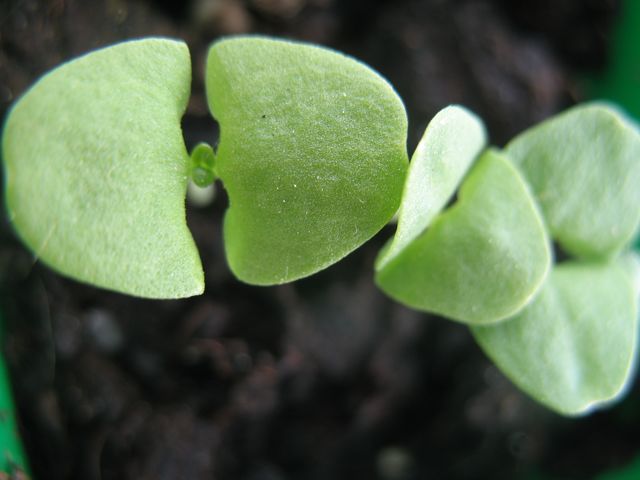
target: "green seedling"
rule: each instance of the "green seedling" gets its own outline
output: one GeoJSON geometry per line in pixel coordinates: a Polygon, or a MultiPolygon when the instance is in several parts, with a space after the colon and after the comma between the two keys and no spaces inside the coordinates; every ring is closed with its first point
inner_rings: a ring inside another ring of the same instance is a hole
{"type": "Polygon", "coordinates": [[[640,263],[631,249],[640,221],[640,133],[620,112],[605,104],[580,105],[521,134],[501,150],[488,146],[483,121],[461,106],[447,107],[431,121],[408,166],[406,149],[407,121],[403,104],[388,82],[362,63],[330,50],[300,43],[257,37],[238,37],[213,43],[207,60],[206,81],[208,104],[222,131],[217,149],[201,143],[188,155],[179,124],[190,93],[190,59],[185,43],[162,38],[127,42],[87,54],[48,73],[15,104],[5,123],[2,147],[6,179],[6,203],[14,228],[38,258],[67,276],[119,292],[151,298],[179,298],[203,293],[202,267],[185,219],[184,197],[188,181],[204,187],[219,179],[228,192],[230,204],[223,223],[227,262],[237,278],[253,285],[273,285],[306,277],[340,260],[376,234],[399,210],[398,229],[376,260],[376,282],[390,297],[419,310],[435,313],[468,325],[481,347],[514,383],[549,408],[569,416],[584,413],[619,396],[627,384],[636,354],[640,263]],[[552,256],[554,242],[570,259],[557,263],[552,256]]]}
{"type": "MultiPolygon", "coordinates": [[[[451,208],[437,216],[428,228],[415,229],[421,233],[394,255],[385,254],[377,266],[377,280],[382,289],[399,301],[418,309],[434,312],[470,324],[494,323],[510,316],[521,309],[531,298],[545,278],[550,262],[550,255],[544,228],[534,202],[517,170],[503,155],[493,150],[486,150],[466,178],[460,189],[458,202],[451,208]]],[[[403,234],[405,217],[401,215],[396,238],[403,234]]],[[[403,206],[417,210],[425,199],[418,199],[418,206],[403,202],[403,206]]],[[[417,166],[425,157],[413,159],[412,166],[417,166]]]]}

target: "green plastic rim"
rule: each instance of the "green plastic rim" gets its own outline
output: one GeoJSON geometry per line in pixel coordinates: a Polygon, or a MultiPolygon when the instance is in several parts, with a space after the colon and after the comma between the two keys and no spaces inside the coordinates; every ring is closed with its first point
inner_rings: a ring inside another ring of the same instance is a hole
{"type": "MultiPolygon", "coordinates": [[[[12,394],[7,368],[4,359],[4,355],[0,351],[0,473],[14,474],[19,471],[28,472],[28,468],[26,458],[19,434],[12,394]]],[[[4,325],[1,317],[0,319],[0,345],[2,345],[4,338],[4,325]]]]}
{"type": "Polygon", "coordinates": [[[619,104],[638,121],[640,121],[640,79],[638,65],[640,65],[640,50],[638,46],[640,42],[640,2],[633,0],[625,0],[622,4],[622,8],[613,35],[609,61],[606,71],[601,75],[593,79],[590,86],[589,93],[592,98],[609,100],[619,104]]]}

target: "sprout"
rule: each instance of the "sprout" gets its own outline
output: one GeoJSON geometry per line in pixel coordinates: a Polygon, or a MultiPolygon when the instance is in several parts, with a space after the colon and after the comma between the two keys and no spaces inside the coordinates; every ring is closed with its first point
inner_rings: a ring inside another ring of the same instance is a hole
{"type": "Polygon", "coordinates": [[[568,415],[582,414],[619,396],[628,382],[636,352],[640,259],[630,250],[640,222],[640,133],[618,110],[603,104],[580,105],[519,135],[502,150],[488,146],[483,122],[461,106],[447,107],[432,120],[407,169],[407,121],[404,105],[390,85],[368,66],[334,51],[304,44],[259,37],[239,37],[213,43],[207,60],[206,83],[210,111],[222,127],[218,149],[199,143],[188,156],[179,124],[189,98],[191,66],[185,43],[162,38],[127,42],[87,54],[48,73],[15,104],[6,120],[2,144],[9,218],[20,236],[40,260],[63,274],[94,285],[142,297],[177,298],[201,294],[204,288],[201,261],[185,220],[185,196],[189,179],[201,187],[220,179],[231,201],[223,224],[228,266],[241,281],[259,285],[279,284],[308,276],[333,264],[370,239],[399,212],[398,230],[376,261],[376,282],[394,300],[468,324],[481,347],[514,383],[553,410],[568,415]],[[571,258],[555,264],[550,250],[554,241],[571,258]]]}

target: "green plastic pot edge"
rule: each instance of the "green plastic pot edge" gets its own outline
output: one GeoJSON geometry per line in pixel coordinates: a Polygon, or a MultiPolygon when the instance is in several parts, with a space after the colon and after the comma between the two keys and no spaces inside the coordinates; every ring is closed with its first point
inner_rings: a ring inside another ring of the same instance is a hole
{"type": "Polygon", "coordinates": [[[588,81],[587,90],[590,97],[596,99],[602,99],[612,101],[623,107],[628,114],[640,122],[640,48],[640,3],[636,0],[624,0],[617,24],[612,34],[612,41],[608,66],[603,74],[593,77],[588,81]]]}
{"type": "MultiPolygon", "coordinates": [[[[7,368],[5,364],[3,352],[0,350],[0,472],[10,474],[20,471],[27,472],[29,471],[24,451],[19,434],[16,418],[15,410],[7,368]]],[[[2,346],[4,339],[4,322],[0,316],[0,347],[2,346]]]]}
{"type": "Polygon", "coordinates": [[[619,468],[610,470],[595,477],[595,480],[634,480],[640,478],[640,455],[635,458],[627,464],[619,468]]]}
{"type": "MultiPolygon", "coordinates": [[[[630,115],[640,122],[640,48],[640,3],[636,0],[623,0],[621,9],[617,24],[612,34],[612,40],[609,63],[607,68],[603,74],[589,80],[588,91],[590,98],[608,100],[617,103],[630,115]]],[[[634,243],[634,249],[640,253],[640,232],[634,243]]]]}

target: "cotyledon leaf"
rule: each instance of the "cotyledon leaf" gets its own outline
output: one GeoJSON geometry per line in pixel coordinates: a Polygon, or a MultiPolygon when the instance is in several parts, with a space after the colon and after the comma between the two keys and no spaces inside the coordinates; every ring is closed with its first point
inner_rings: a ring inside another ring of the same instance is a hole
{"type": "Polygon", "coordinates": [[[628,251],[621,255],[618,263],[622,265],[625,269],[631,280],[631,283],[638,297],[640,298],[640,252],[635,251],[631,250],[633,251],[628,251]]]}
{"type": "Polygon", "coordinates": [[[513,382],[544,405],[562,414],[571,415],[586,413],[601,404],[617,397],[625,389],[635,356],[638,318],[638,291],[630,277],[631,268],[620,265],[621,261],[629,261],[629,257],[621,257],[619,261],[607,263],[568,262],[559,265],[551,272],[540,293],[524,310],[514,317],[497,325],[472,327],[472,331],[477,341],[486,353],[513,382]]]}
{"type": "Polygon", "coordinates": [[[437,313],[455,320],[472,324],[484,324],[496,322],[512,315],[525,306],[542,284],[550,265],[550,255],[546,232],[530,193],[517,171],[505,157],[496,150],[487,150],[476,163],[462,184],[457,203],[434,219],[431,226],[377,272],[375,281],[391,297],[416,309],[437,313]]]}
{"type": "Polygon", "coordinates": [[[477,116],[460,106],[452,105],[440,111],[430,122],[411,159],[402,197],[399,215],[397,231],[388,247],[382,252],[376,263],[376,269],[380,269],[424,231],[453,195],[470,167],[486,145],[486,133],[483,123],[477,116]]]}
{"type": "Polygon", "coordinates": [[[594,103],[575,107],[522,133],[507,145],[506,151],[524,175],[541,207],[550,232],[556,241],[568,252],[581,258],[598,258],[607,257],[623,249],[631,240],[638,229],[640,222],[640,134],[634,125],[614,109],[604,104],[594,103]]]}
{"type": "Polygon", "coordinates": [[[143,297],[174,298],[199,294],[203,289],[203,273],[197,250],[185,221],[185,198],[189,158],[184,145],[180,123],[190,92],[191,69],[189,51],[184,43],[165,39],[147,39],[127,42],[90,53],[61,66],[41,78],[14,106],[5,125],[2,146],[6,179],[6,197],[9,215],[18,233],[41,260],[68,276],[113,290],[143,297]]]}
{"type": "Polygon", "coordinates": [[[238,278],[251,284],[277,284],[307,276],[334,263],[368,240],[390,220],[398,208],[407,166],[406,142],[407,120],[403,104],[390,85],[370,68],[344,55],[322,48],[293,42],[254,37],[239,37],[214,43],[208,55],[206,83],[210,111],[220,124],[221,136],[216,158],[216,172],[229,193],[230,205],[224,224],[225,249],[230,267],[238,278]]]}

